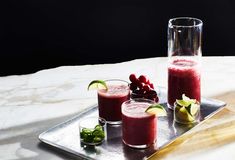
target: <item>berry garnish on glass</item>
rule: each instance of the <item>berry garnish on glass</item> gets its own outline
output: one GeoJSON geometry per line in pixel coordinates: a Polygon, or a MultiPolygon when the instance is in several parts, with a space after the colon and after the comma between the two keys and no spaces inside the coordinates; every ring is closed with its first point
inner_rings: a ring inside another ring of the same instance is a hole
{"type": "Polygon", "coordinates": [[[141,75],[137,78],[138,77],[134,74],[132,74],[129,76],[130,82],[131,80],[130,86],[131,94],[131,98],[144,98],[152,100],[156,102],[160,101],[159,100],[157,93],[154,89],[154,87],[153,83],[151,83],[147,76],[143,75],[141,75]]]}

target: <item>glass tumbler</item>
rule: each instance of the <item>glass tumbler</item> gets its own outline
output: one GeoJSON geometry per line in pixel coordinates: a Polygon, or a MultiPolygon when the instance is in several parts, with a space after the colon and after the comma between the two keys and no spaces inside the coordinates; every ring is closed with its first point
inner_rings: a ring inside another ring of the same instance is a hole
{"type": "Polygon", "coordinates": [[[106,80],[105,82],[107,86],[108,89],[107,90],[103,89],[99,89],[98,92],[98,103],[99,117],[104,118],[107,122],[109,124],[121,124],[121,106],[123,102],[130,99],[130,94],[129,83],[123,80],[120,80],[115,79],[111,80],[106,80]]]}
{"type": "Polygon", "coordinates": [[[155,143],[157,138],[157,116],[153,114],[149,114],[144,111],[151,105],[156,103],[155,102],[151,100],[141,98],[137,98],[124,102],[122,105],[122,139],[124,143],[125,144],[130,147],[135,148],[146,148],[155,143]]]}
{"type": "Polygon", "coordinates": [[[167,94],[168,108],[173,109],[176,99],[181,99],[182,95],[183,94],[192,99],[196,99],[199,103],[201,100],[201,65],[200,61],[202,53],[201,49],[202,29],[203,24],[201,20],[196,18],[184,17],[180,17],[178,18],[174,18],[169,20],[168,27],[168,88],[167,94]]]}

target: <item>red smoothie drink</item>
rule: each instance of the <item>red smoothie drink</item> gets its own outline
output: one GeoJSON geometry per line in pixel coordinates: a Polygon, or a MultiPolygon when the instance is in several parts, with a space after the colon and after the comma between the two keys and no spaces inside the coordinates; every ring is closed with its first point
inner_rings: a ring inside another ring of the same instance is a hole
{"type": "Polygon", "coordinates": [[[98,101],[99,117],[103,118],[110,124],[120,124],[121,122],[121,106],[123,102],[129,100],[130,98],[130,92],[129,87],[127,82],[123,81],[111,80],[106,81],[106,82],[108,89],[109,90],[102,89],[98,90],[98,101]]]}
{"type": "Polygon", "coordinates": [[[157,129],[157,119],[156,115],[147,113],[145,111],[150,105],[154,103],[153,101],[142,99],[135,99],[123,103],[122,108],[122,134],[123,142],[127,145],[131,147],[138,148],[144,148],[148,147],[156,141],[157,133],[156,135],[157,129]]]}
{"type": "Polygon", "coordinates": [[[201,90],[200,81],[201,77],[200,72],[200,68],[198,62],[192,60],[182,59],[177,59],[173,61],[169,64],[168,71],[168,107],[173,109],[174,103],[177,99],[181,99],[183,93],[187,96],[192,99],[195,99],[200,102],[201,98],[201,90]]]}

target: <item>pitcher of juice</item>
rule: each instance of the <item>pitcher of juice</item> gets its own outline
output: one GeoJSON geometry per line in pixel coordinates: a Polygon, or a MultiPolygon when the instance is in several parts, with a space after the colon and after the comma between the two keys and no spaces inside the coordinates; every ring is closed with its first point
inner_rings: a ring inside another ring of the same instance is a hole
{"type": "Polygon", "coordinates": [[[195,99],[199,102],[201,101],[201,66],[200,61],[202,55],[201,48],[202,26],[203,24],[201,20],[195,18],[185,17],[178,18],[174,18],[169,20],[168,27],[168,90],[168,108],[173,109],[176,99],[180,99],[183,93],[190,98],[195,99]]]}

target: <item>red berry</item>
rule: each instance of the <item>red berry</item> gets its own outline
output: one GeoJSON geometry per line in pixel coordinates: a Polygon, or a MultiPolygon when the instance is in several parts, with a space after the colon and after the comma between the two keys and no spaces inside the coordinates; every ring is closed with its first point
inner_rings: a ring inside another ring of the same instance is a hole
{"type": "Polygon", "coordinates": [[[136,90],[137,89],[137,85],[135,83],[131,83],[130,86],[131,91],[132,90],[136,90]]]}
{"type": "Polygon", "coordinates": [[[157,102],[159,101],[159,99],[155,90],[150,90],[148,93],[147,91],[144,97],[146,98],[154,101],[157,102]]]}
{"type": "Polygon", "coordinates": [[[154,88],[154,87],[153,83],[150,83],[149,85],[153,90],[154,88]]]}
{"type": "Polygon", "coordinates": [[[150,90],[148,93],[152,95],[157,95],[157,92],[154,90],[150,90]]]}
{"type": "Polygon", "coordinates": [[[150,80],[148,79],[146,83],[146,84],[150,84],[150,80]]]}
{"type": "Polygon", "coordinates": [[[142,75],[138,78],[139,80],[139,81],[143,83],[147,83],[148,80],[146,76],[142,75]]]}
{"type": "Polygon", "coordinates": [[[142,98],[144,93],[144,91],[142,90],[133,90],[131,96],[133,98],[142,98]]]}
{"type": "Polygon", "coordinates": [[[139,81],[137,84],[137,86],[140,88],[138,89],[142,89],[145,84],[139,81]]]}
{"type": "Polygon", "coordinates": [[[145,90],[147,92],[151,91],[150,90],[150,88],[148,84],[146,84],[143,86],[143,90],[145,90]]]}
{"type": "Polygon", "coordinates": [[[144,96],[144,98],[148,99],[152,99],[152,96],[148,93],[147,92],[144,96]]]}
{"type": "Polygon", "coordinates": [[[129,77],[130,81],[134,83],[136,83],[138,80],[135,74],[131,74],[129,77]]]}
{"type": "Polygon", "coordinates": [[[140,94],[142,95],[143,98],[146,93],[146,91],[142,89],[140,89],[140,93],[141,92],[140,94]]]}
{"type": "Polygon", "coordinates": [[[156,102],[160,101],[159,100],[158,96],[156,96],[155,101],[156,102]]]}
{"type": "Polygon", "coordinates": [[[137,94],[141,94],[141,91],[137,89],[138,90],[134,90],[133,93],[137,94]]]}

